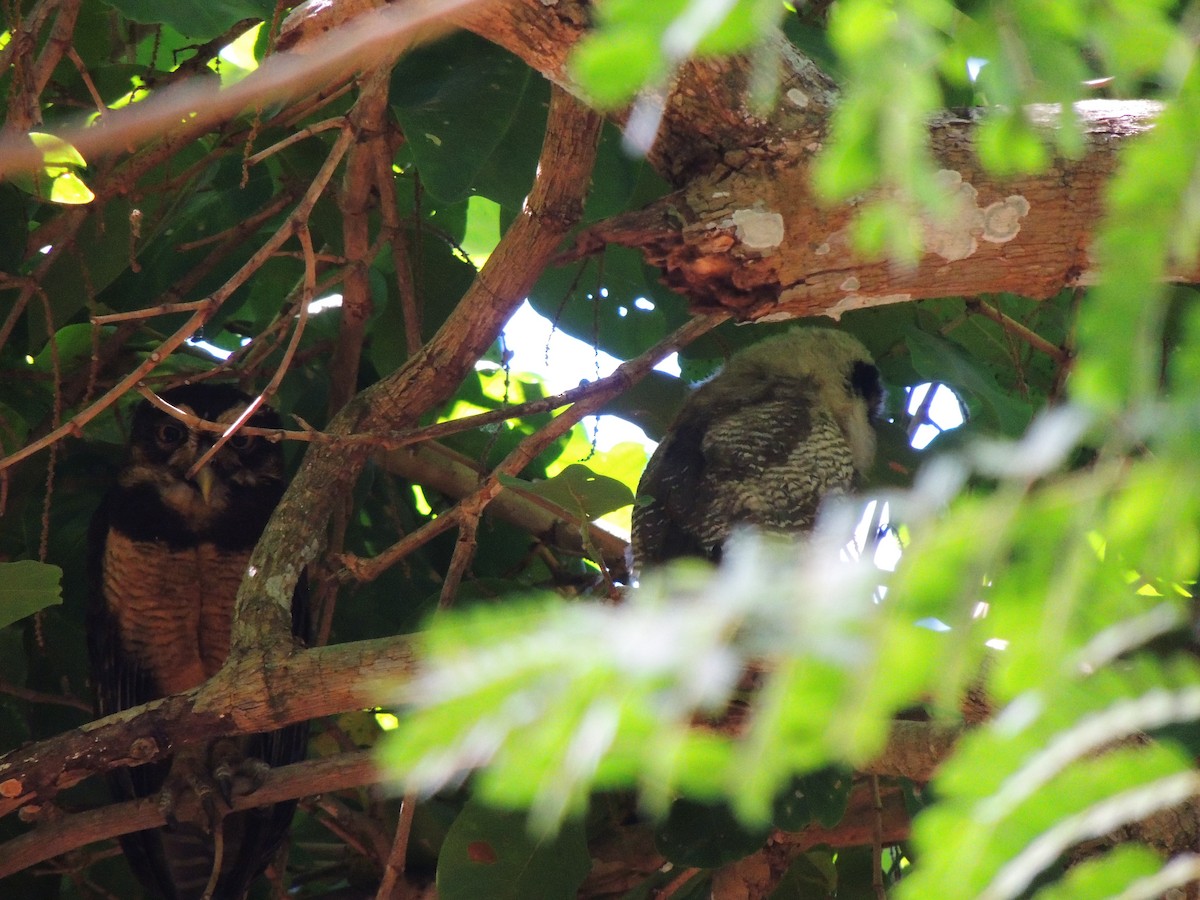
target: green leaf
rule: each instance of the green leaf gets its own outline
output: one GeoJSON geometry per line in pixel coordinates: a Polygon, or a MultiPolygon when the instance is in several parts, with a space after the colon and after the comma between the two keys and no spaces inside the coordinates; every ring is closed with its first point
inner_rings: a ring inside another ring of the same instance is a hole
{"type": "Polygon", "coordinates": [[[767,826],[751,829],[740,823],[729,806],[725,804],[705,804],[681,798],[672,803],[666,819],[657,829],[655,835],[655,847],[675,865],[705,868],[714,868],[746,856],[762,847],[770,831],[767,826]]]}
{"type": "Polygon", "coordinates": [[[583,87],[591,101],[603,109],[614,109],[626,103],[645,85],[663,77],[668,71],[659,53],[654,35],[643,30],[625,28],[620,30],[612,29],[605,33],[592,32],[577,44],[570,57],[569,70],[573,78],[583,87]]]}
{"type": "Polygon", "coordinates": [[[798,831],[816,821],[826,828],[832,829],[841,821],[846,811],[853,782],[851,776],[845,771],[835,768],[828,768],[796,778],[780,792],[775,801],[773,820],[776,827],[786,831],[798,831]]]}
{"type": "Polygon", "coordinates": [[[29,137],[37,148],[42,151],[43,161],[47,167],[56,166],[67,166],[86,167],[87,163],[84,158],[74,146],[55,135],[41,132],[30,132],[29,137]]]}
{"type": "Polygon", "coordinates": [[[547,268],[527,299],[533,308],[569,334],[587,343],[594,343],[601,349],[620,359],[632,358],[688,319],[685,299],[659,283],[656,276],[647,270],[639,252],[630,249],[609,246],[602,256],[579,265],[547,268]]]}
{"type": "Polygon", "coordinates": [[[27,560],[0,564],[0,628],[4,627],[48,607],[62,603],[62,591],[61,587],[62,569],[57,566],[27,560]]]}
{"type": "Polygon", "coordinates": [[[776,0],[738,0],[730,5],[678,0],[659,0],[653,3],[610,0],[597,8],[598,26],[574,46],[568,65],[573,78],[582,86],[593,102],[604,108],[614,108],[626,103],[644,88],[660,83],[674,66],[688,57],[736,53],[751,47],[769,33],[784,12],[776,0]]]}
{"type": "Polygon", "coordinates": [[[205,41],[223,34],[243,19],[270,20],[275,8],[274,0],[208,0],[202,3],[165,3],[154,0],[104,0],[105,3],[135,22],[146,24],[167,24],[187,38],[199,41],[205,41]]]}
{"type": "Polygon", "coordinates": [[[522,492],[544,497],[567,510],[575,512],[588,519],[594,519],[632,503],[633,495],[628,486],[613,478],[596,474],[589,468],[581,464],[573,464],[554,477],[544,481],[532,483],[521,479],[502,477],[501,482],[522,492]]]}
{"type": "Polygon", "coordinates": [[[526,900],[532,896],[546,900],[574,900],[579,887],[592,867],[582,825],[567,823],[554,838],[533,839],[526,830],[524,815],[496,810],[475,802],[468,802],[447,833],[438,861],[437,886],[441,900],[526,900]]]}
{"type": "Polygon", "coordinates": [[[1035,130],[1020,113],[990,114],[980,125],[975,134],[975,146],[981,160],[989,170],[998,174],[1043,171],[1050,162],[1051,156],[1045,134],[1035,130]]]}
{"type": "MultiPolygon", "coordinates": [[[[44,347],[35,357],[34,365],[40,372],[53,372],[56,354],[61,371],[69,371],[75,366],[90,359],[92,350],[93,326],[87,323],[79,323],[61,328],[54,336],[54,347],[49,340],[44,347]]],[[[102,341],[113,329],[112,325],[101,328],[99,337],[102,341]]]]}
{"type": "MultiPolygon", "coordinates": [[[[1194,661],[1182,659],[1167,667],[1143,653],[1127,669],[1105,669],[1086,679],[1060,680],[1044,691],[1026,694],[995,720],[963,738],[954,756],[940,770],[934,785],[939,801],[916,817],[913,834],[921,863],[900,885],[900,900],[936,895],[947,900],[981,896],[1020,896],[1040,873],[1071,845],[1095,838],[1194,794],[1199,786],[1188,755],[1169,742],[1136,743],[1136,737],[1176,721],[1192,721],[1200,708],[1200,674],[1194,661]]],[[[1144,871],[1145,860],[1119,860],[1108,865],[1122,868],[1126,880],[1144,871]]]]}
{"type": "Polygon", "coordinates": [[[52,202],[67,205],[77,205],[89,203],[95,199],[95,195],[79,177],[73,173],[65,172],[55,177],[50,190],[48,199],[52,202]]]}
{"type": "Polygon", "coordinates": [[[1147,893],[1131,889],[1139,880],[1153,876],[1162,868],[1162,859],[1146,846],[1123,844],[1097,858],[1087,859],[1071,867],[1064,878],[1035,895],[1035,900],[1105,900],[1117,896],[1151,896],[1147,893]]]}
{"type": "MultiPolygon", "coordinates": [[[[477,177],[517,119],[532,77],[530,70],[515,57],[491,43],[464,32],[406,56],[392,74],[390,103],[403,129],[424,184],[436,198],[449,204],[468,197],[477,177]]],[[[526,175],[532,180],[532,168],[526,175]]]]}

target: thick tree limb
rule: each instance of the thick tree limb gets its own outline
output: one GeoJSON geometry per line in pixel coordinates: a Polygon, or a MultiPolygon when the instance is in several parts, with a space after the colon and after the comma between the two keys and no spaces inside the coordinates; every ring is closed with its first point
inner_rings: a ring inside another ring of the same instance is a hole
{"type": "MultiPolygon", "coordinates": [[[[659,134],[647,158],[680,189],[646,208],[596,225],[579,238],[576,256],[598,251],[610,243],[639,248],[663,273],[665,283],[689,297],[698,313],[726,309],[747,320],[840,314],[853,309],[926,298],[1011,292],[1041,299],[1086,281],[1092,273],[1087,247],[1103,212],[1102,193],[1122,146],[1151,125],[1158,106],[1140,101],[1094,101],[1075,107],[1086,137],[1086,153],[1078,160],[1057,159],[1046,172],[1003,180],[984,172],[973,151],[974,118],[945,114],[930,124],[930,144],[948,190],[959,201],[959,213],[947,222],[925,224],[925,255],[910,269],[858,256],[851,245],[849,225],[861,198],[831,206],[818,200],[809,185],[811,165],[826,141],[829,115],[838,100],[835,86],[825,74],[778,35],[772,48],[780,59],[780,78],[775,107],[760,113],[746,104],[752,61],[744,57],[690,62],[680,68],[666,97],[659,134]]],[[[514,53],[554,82],[578,93],[566,70],[570,49],[587,31],[591,4],[574,0],[547,4],[534,0],[511,0],[482,11],[466,6],[454,20],[514,53]]],[[[310,5],[313,19],[346,17],[351,8],[338,3],[310,5]]],[[[1050,130],[1057,126],[1056,110],[1031,110],[1050,130]]]]}
{"type": "MultiPolygon", "coordinates": [[[[600,128],[600,118],[563,92],[554,93],[536,182],[518,219],[514,221],[458,306],[432,340],[400,370],[360,394],[331,422],[327,430],[334,435],[379,428],[400,429],[414,426],[423,413],[446,400],[497,336],[514,309],[523,300],[573,224],[579,220],[590,179],[600,128]]],[[[251,560],[250,573],[240,589],[230,657],[254,652],[275,634],[284,633],[292,592],[302,570],[316,559],[324,542],[324,528],[339,497],[349,489],[365,461],[365,449],[313,446],[275,513],[251,560]]]]}
{"type": "Polygon", "coordinates": [[[809,173],[816,147],[785,132],[776,133],[769,147],[728,151],[722,164],[648,207],[596,225],[579,238],[577,254],[592,252],[612,243],[639,248],[652,263],[663,268],[665,282],[690,297],[696,310],[730,309],[747,319],[840,314],[855,309],[928,298],[1006,292],[1044,299],[1093,275],[1088,250],[1093,229],[1102,217],[1102,190],[1116,166],[1119,147],[1151,126],[1158,107],[1150,102],[1088,102],[1076,106],[1087,140],[1087,153],[1079,160],[1058,159],[1046,173],[1001,179],[984,172],[972,149],[974,121],[946,115],[932,125],[932,146],[946,191],[953,196],[958,211],[948,222],[925,224],[924,253],[911,269],[858,256],[851,245],[850,225],[856,204],[822,205],[809,186],[809,173]]]}
{"type": "MultiPolygon", "coordinates": [[[[0,759],[0,797],[17,785],[52,781],[56,760],[79,759],[79,749],[86,743],[103,746],[139,746],[139,761],[147,762],[168,752],[171,745],[199,732],[209,737],[257,731],[300,720],[314,714],[329,714],[387,702],[390,691],[412,668],[407,643],[397,640],[317,649],[296,656],[278,674],[278,683],[292,686],[263,700],[260,685],[250,680],[222,698],[225,706],[240,709],[238,717],[213,718],[201,709],[213,706],[212,682],[180,698],[192,698],[191,706],[172,698],[133,709],[0,759]],[[369,677],[388,688],[373,698],[357,694],[354,685],[369,677]],[[122,734],[122,741],[104,739],[115,732],[122,734]],[[32,761],[31,769],[15,765],[32,761]]],[[[54,819],[0,846],[0,878],[84,845],[138,830],[160,826],[166,822],[155,798],[144,798],[54,819]]],[[[233,798],[233,811],[310,795],[377,783],[386,778],[367,752],[357,752],[273,769],[255,792],[233,798]]],[[[853,846],[867,842],[876,817],[867,795],[858,791],[843,822],[831,830],[815,825],[796,833],[777,832],[765,853],[797,854],[818,845],[853,846]]],[[[948,753],[950,733],[924,723],[901,723],[884,753],[868,769],[883,770],[890,760],[926,759],[910,772],[893,771],[886,774],[928,777],[938,760],[928,753],[948,753]]],[[[907,836],[908,818],[895,792],[885,795],[884,840],[891,844],[907,836]]],[[[19,801],[28,808],[45,803],[83,770],[62,771],[60,783],[36,795],[26,793],[19,801]]],[[[644,877],[663,863],[660,858],[647,869],[632,864],[638,856],[625,847],[617,858],[624,876],[644,877]]],[[[597,879],[607,872],[602,848],[598,854],[597,879]]],[[[130,761],[108,759],[105,766],[130,761]]],[[[13,800],[4,801],[11,811],[13,800]]]]}
{"type": "MultiPolygon", "coordinates": [[[[133,831],[159,827],[167,823],[156,797],[146,797],[58,818],[7,842],[0,851],[0,879],[56,856],[97,841],[114,838],[133,831]]],[[[318,793],[342,790],[373,783],[380,779],[380,773],[368,750],[281,766],[266,773],[263,784],[250,794],[234,796],[229,811],[238,811],[318,793]]]]}
{"type": "Polygon", "coordinates": [[[92,774],[162,758],[182,744],[232,735],[266,731],[323,716],[389,703],[395,689],[413,672],[414,658],[407,638],[388,638],[313,649],[293,654],[252,654],[231,660],[226,668],[196,689],[116,713],[48,740],[17,749],[0,758],[0,816],[27,804],[45,802],[92,774]]]}

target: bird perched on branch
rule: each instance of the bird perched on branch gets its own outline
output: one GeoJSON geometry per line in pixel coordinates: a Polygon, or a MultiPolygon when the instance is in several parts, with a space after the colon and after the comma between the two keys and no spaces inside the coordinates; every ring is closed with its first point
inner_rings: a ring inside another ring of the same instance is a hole
{"type": "Polygon", "coordinates": [[[852,489],[873,463],[875,452],[873,422],[881,414],[884,395],[879,372],[866,348],[853,336],[827,328],[799,328],[764,340],[735,354],[720,373],[691,394],[647,465],[637,489],[640,503],[634,510],[632,536],[635,563],[639,569],[686,555],[719,560],[724,541],[736,525],[745,524],[780,533],[802,533],[812,530],[823,498],[852,489]]]}
{"type": "MultiPolygon", "coordinates": [[[[217,432],[198,430],[144,400],[134,412],[127,458],[93,520],[89,534],[89,650],[97,713],[105,715],[195,687],[215,673],[229,654],[234,600],[252,552],[285,488],[280,445],[236,432],[202,468],[189,472],[219,436],[217,432]]],[[[308,726],[300,725],[265,734],[180,747],[169,761],[115,771],[109,781],[120,800],[159,794],[170,825],[124,836],[121,842],[132,869],[151,896],[173,900],[205,897],[239,899],[270,861],[289,827],[295,803],[285,803],[222,816],[217,794],[228,798],[259,780],[266,766],[287,764],[304,757],[308,726]],[[175,814],[174,803],[189,790],[197,795],[208,821],[182,821],[175,814]]],[[[224,425],[234,424],[252,400],[234,387],[204,384],[179,387],[163,394],[163,399],[189,415],[224,425]]],[[[300,589],[293,599],[292,632],[303,641],[307,631],[306,597],[300,589]]],[[[245,424],[270,428],[281,427],[277,413],[263,406],[245,424]]]]}

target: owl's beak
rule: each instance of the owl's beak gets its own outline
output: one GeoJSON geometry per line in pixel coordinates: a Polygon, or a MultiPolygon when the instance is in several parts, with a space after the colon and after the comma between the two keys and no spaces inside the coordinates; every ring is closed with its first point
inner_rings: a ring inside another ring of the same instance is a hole
{"type": "Polygon", "coordinates": [[[204,465],[195,475],[195,481],[201,493],[203,501],[208,505],[216,480],[216,476],[212,467],[208,465],[204,465]]]}

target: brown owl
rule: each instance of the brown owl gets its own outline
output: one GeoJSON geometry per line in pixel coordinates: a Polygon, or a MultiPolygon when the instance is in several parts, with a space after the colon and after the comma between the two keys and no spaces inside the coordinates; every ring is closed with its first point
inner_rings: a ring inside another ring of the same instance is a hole
{"type": "MultiPolygon", "coordinates": [[[[90,596],[88,633],[97,714],[106,715],[197,686],[212,675],[228,657],[234,601],[251,553],[285,488],[282,453],[277,443],[236,433],[191,479],[186,473],[215,440],[215,433],[195,430],[145,401],[134,412],[127,458],[92,522],[89,538],[90,596]]],[[[200,825],[183,822],[124,836],[121,842],[130,866],[151,897],[175,900],[205,896],[236,900],[263,870],[289,828],[294,802],[229,814],[222,819],[219,865],[213,835],[200,825]]],[[[168,786],[167,796],[181,787],[211,794],[213,788],[227,795],[250,763],[278,765],[302,759],[308,730],[302,725],[236,740],[224,739],[180,748],[169,762],[116,771],[109,780],[118,799],[151,796],[168,786]]],[[[184,411],[215,423],[232,424],[252,399],[231,386],[191,384],[164,393],[162,398],[184,411]]],[[[293,597],[293,632],[303,640],[308,626],[304,591],[293,597]]],[[[279,428],[279,417],[267,407],[250,416],[248,425],[279,428]]]]}

